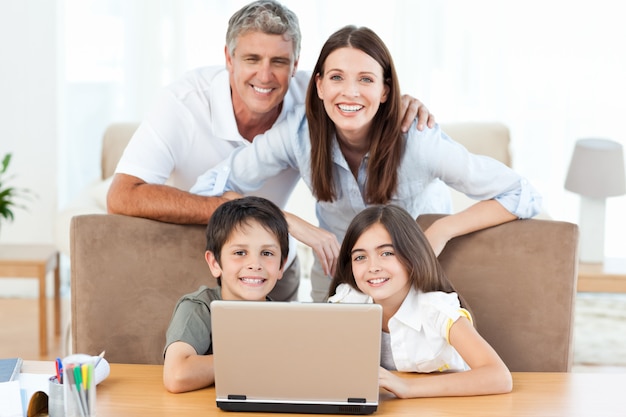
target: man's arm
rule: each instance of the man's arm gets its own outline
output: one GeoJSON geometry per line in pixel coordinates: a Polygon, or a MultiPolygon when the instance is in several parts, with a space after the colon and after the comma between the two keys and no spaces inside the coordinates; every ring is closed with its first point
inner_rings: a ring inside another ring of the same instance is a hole
{"type": "Polygon", "coordinates": [[[401,126],[402,132],[407,132],[413,122],[414,119],[417,118],[416,128],[421,131],[427,126],[432,129],[435,125],[435,116],[429,112],[426,106],[417,99],[409,95],[402,95],[402,107],[404,110],[404,115],[401,126]]]}
{"type": "Polygon", "coordinates": [[[194,194],[169,186],[160,184],[149,184],[139,178],[126,174],[116,173],[107,195],[107,211],[112,214],[120,214],[157,220],[165,222],[181,224],[207,224],[208,220],[216,208],[227,200],[220,197],[207,197],[194,194]]]}

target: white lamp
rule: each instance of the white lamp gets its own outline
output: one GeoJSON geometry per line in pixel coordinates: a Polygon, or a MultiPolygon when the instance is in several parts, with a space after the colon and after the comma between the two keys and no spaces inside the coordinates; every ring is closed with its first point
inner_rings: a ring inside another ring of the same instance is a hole
{"type": "Polygon", "coordinates": [[[626,175],[624,167],[624,158],[622,145],[612,140],[591,138],[577,140],[565,182],[565,189],[581,195],[579,231],[580,229],[580,238],[579,257],[581,262],[600,263],[604,261],[605,204],[607,197],[622,195],[626,193],[626,175]]]}

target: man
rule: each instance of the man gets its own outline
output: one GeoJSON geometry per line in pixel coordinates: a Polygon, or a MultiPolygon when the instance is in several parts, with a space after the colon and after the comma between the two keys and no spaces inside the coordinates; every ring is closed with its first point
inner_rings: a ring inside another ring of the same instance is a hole
{"type": "MultiPolygon", "coordinates": [[[[301,38],[298,20],[293,12],[274,0],[258,0],[243,7],[230,18],[226,38],[225,55],[226,67],[203,67],[190,72],[164,90],[151,113],[144,120],[131,140],[119,163],[107,197],[108,212],[112,213],[149,218],[172,223],[191,224],[206,224],[213,211],[226,200],[219,197],[203,197],[187,192],[198,176],[225,159],[235,147],[248,145],[257,135],[272,129],[274,125],[284,119],[295,105],[304,103],[310,73],[297,72],[301,38]]],[[[299,177],[297,171],[287,171],[269,181],[255,194],[267,198],[283,209],[299,177]]],[[[296,300],[299,281],[299,265],[295,255],[296,251],[293,240],[284,275],[270,295],[273,300],[296,300]]],[[[405,98],[409,103],[403,127],[407,128],[420,110],[419,127],[423,128],[428,118],[428,110],[415,99],[405,98]]],[[[320,230],[315,238],[322,247],[338,248],[335,237],[331,233],[320,230]]],[[[434,125],[434,119],[430,117],[429,125],[434,125]]]]}

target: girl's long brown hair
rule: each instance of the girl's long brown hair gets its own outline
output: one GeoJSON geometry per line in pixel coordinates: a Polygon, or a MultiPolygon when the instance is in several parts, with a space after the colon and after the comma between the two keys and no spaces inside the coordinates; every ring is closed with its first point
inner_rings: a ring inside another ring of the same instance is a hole
{"type": "Polygon", "coordinates": [[[311,146],[311,162],[313,195],[320,201],[334,201],[338,195],[334,183],[335,174],[332,159],[332,143],[335,132],[334,124],[325,111],[323,103],[318,96],[316,76],[323,77],[325,62],[329,54],[340,48],[349,47],[361,50],[377,61],[382,66],[384,81],[389,87],[388,100],[381,105],[373,120],[370,135],[369,160],[367,170],[367,179],[364,198],[367,204],[387,204],[396,191],[398,180],[397,170],[404,150],[404,139],[401,130],[401,100],[397,74],[390,53],[382,40],[371,30],[365,27],[346,26],[331,35],[322,48],[308,87],[306,101],[306,114],[308,121],[311,146]]]}

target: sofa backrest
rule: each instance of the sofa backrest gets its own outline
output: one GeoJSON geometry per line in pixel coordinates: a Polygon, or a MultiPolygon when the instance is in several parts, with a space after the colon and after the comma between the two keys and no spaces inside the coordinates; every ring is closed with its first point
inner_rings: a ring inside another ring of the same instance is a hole
{"type": "Polygon", "coordinates": [[[139,125],[137,122],[129,122],[121,123],[114,123],[108,126],[103,135],[102,142],[101,165],[101,179],[106,179],[113,175],[117,165],[123,153],[125,148],[139,125]]]}
{"type": "MultiPolygon", "coordinates": [[[[441,124],[440,128],[456,141],[464,145],[470,152],[495,158],[508,166],[512,164],[510,149],[510,137],[509,130],[506,125],[496,122],[459,122],[441,124]]],[[[140,124],[135,122],[128,122],[124,123],[114,123],[108,126],[103,135],[101,162],[102,179],[106,179],[113,175],[118,162],[126,146],[140,124]]]]}
{"type": "Polygon", "coordinates": [[[103,214],[73,216],[70,227],[71,265],[71,300],[72,352],[94,354],[106,349],[106,357],[109,362],[156,364],[163,362],[162,355],[165,340],[164,335],[176,302],[181,295],[195,290],[201,285],[216,286],[216,281],[212,276],[204,258],[206,242],[205,225],[178,225],[127,216],[103,214]]]}
{"type": "MultiPolygon", "coordinates": [[[[83,215],[72,218],[71,228],[71,281],[72,339],[74,352],[96,354],[105,349],[108,361],[124,363],[161,363],[165,334],[175,303],[182,294],[192,291],[202,284],[215,285],[204,259],[204,226],[176,225],[138,218],[115,215],[83,215]]],[[[576,286],[577,246],[578,230],[575,224],[548,220],[519,220],[453,239],[439,257],[449,277],[471,307],[479,331],[497,351],[512,371],[569,371],[572,360],[573,312],[576,286]]],[[[418,223],[425,228],[440,215],[426,215],[418,217],[418,223]]]]}
{"type": "Polygon", "coordinates": [[[475,154],[489,156],[501,162],[510,167],[512,166],[512,157],[510,149],[510,133],[507,126],[498,122],[456,122],[452,123],[442,123],[440,126],[443,131],[454,140],[460,143],[464,146],[471,152],[475,154]]]}

